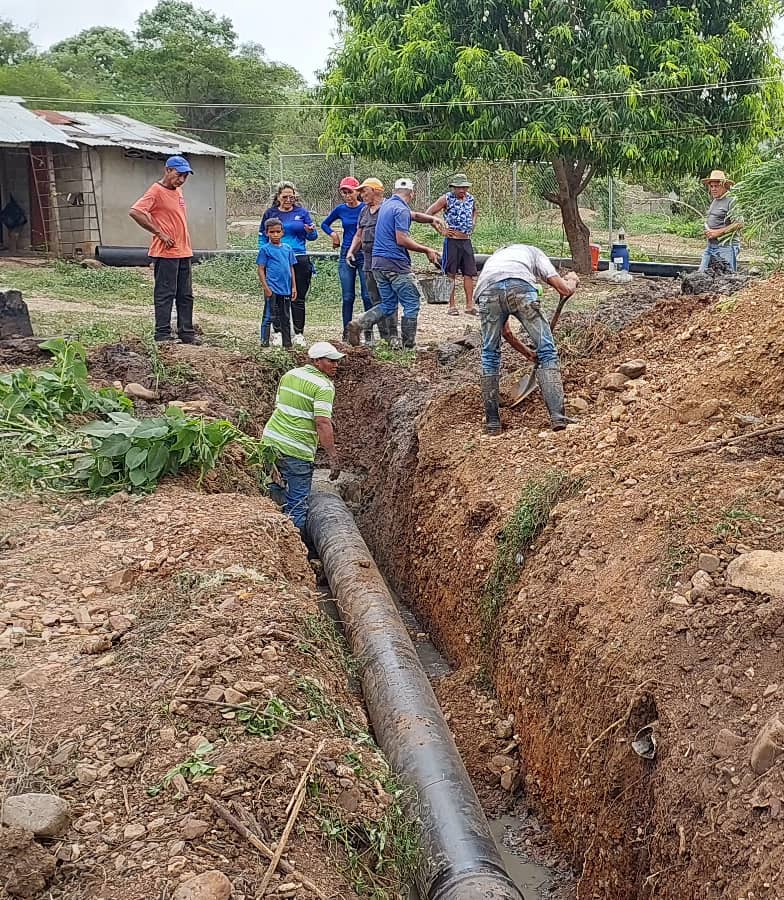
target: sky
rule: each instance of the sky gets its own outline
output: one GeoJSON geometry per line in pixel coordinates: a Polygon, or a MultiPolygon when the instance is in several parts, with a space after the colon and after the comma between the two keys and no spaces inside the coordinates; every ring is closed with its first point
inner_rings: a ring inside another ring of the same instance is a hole
{"type": "MultiPolygon", "coordinates": [[[[335,21],[329,13],[338,6],[334,0],[192,0],[194,6],[208,9],[231,18],[242,42],[255,42],[264,46],[268,59],[291,64],[310,82],[315,83],[317,70],[323,67],[334,40],[335,21]]],[[[65,3],[60,0],[0,0],[0,18],[10,19],[18,26],[29,28],[34,43],[42,48],[87,28],[100,25],[131,29],[140,12],[155,5],[154,0],[129,0],[109,4],[104,0],[80,0],[74,3],[65,3]]]]}

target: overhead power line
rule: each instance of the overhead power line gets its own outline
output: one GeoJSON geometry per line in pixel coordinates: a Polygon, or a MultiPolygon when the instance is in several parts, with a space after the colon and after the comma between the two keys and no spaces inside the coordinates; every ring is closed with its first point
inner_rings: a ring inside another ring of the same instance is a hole
{"type": "Polygon", "coordinates": [[[203,109],[220,109],[284,111],[388,109],[409,110],[415,111],[425,109],[464,107],[531,105],[636,98],[697,92],[725,91],[745,87],[781,83],[779,77],[771,77],[724,82],[717,82],[661,88],[634,89],[588,94],[576,94],[514,98],[440,101],[424,101],[412,103],[370,102],[350,104],[298,103],[281,104],[215,103],[180,101],[157,101],[151,98],[135,100],[97,99],[87,99],[71,97],[26,97],[27,103],[66,103],[123,106],[139,106],[164,105],[180,108],[203,109]]]}

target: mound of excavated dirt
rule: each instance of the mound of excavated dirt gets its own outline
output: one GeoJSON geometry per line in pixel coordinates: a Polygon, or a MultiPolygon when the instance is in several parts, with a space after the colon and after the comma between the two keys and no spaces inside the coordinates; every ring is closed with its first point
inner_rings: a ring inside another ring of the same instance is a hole
{"type": "MultiPolygon", "coordinates": [[[[37,500],[4,503],[0,525],[0,797],[34,792],[55,794],[67,801],[69,823],[56,840],[41,839],[32,846],[29,832],[0,827],[0,882],[12,896],[35,897],[51,879],[47,897],[129,900],[177,896],[219,897],[254,898],[269,861],[216,815],[207,798],[217,800],[268,845],[279,839],[287,818],[287,804],[315,748],[325,742],[315,764],[315,779],[283,855],[299,874],[275,874],[270,887],[273,897],[312,897],[301,876],[314,881],[323,896],[354,898],[360,856],[373,869],[371,834],[379,835],[373,847],[391,839],[386,766],[367,736],[367,725],[358,696],[348,688],[342,645],[317,605],[313,575],[296,531],[268,500],[232,494],[206,495],[168,485],[153,496],[52,504],[37,500]],[[215,895],[174,892],[190,878],[215,870],[203,878],[217,889],[215,895]],[[343,840],[357,847],[352,856],[337,848],[343,840]]],[[[380,876],[394,892],[402,887],[385,868],[380,876]]]]}
{"type": "MultiPolygon", "coordinates": [[[[371,409],[360,433],[372,436],[373,455],[364,498],[365,536],[399,592],[412,599],[439,643],[459,664],[485,663],[520,741],[519,773],[528,800],[544,813],[581,875],[579,898],[742,898],[784,896],[779,818],[784,790],[782,759],[770,744],[771,768],[762,773],[751,765],[752,747],[768,721],[784,711],[781,652],[784,637],[784,600],[732,586],[726,565],[751,549],[782,550],[784,431],[746,438],[751,431],[784,423],[784,279],[774,277],[716,304],[709,298],[684,297],[662,301],[617,335],[606,334],[593,354],[569,357],[565,373],[567,394],[582,410],[580,426],[551,433],[539,398],[518,411],[503,410],[504,435],[493,439],[481,434],[481,405],[475,372],[444,377],[426,367],[378,389],[383,400],[371,409]],[[555,468],[583,480],[576,496],[556,505],[544,530],[522,559],[518,581],[498,616],[495,643],[483,650],[480,600],[496,551],[496,539],[527,481],[555,468]],[[631,744],[643,726],[652,726],[653,758],[640,757],[631,744]],[[618,365],[642,357],[647,371],[633,380],[619,374],[618,365]]],[[[362,418],[366,386],[340,401],[343,431],[362,418]]]]}

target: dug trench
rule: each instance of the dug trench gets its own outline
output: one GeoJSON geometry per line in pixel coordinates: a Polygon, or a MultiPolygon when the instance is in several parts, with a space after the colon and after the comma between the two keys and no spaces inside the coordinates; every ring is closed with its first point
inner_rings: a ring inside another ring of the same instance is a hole
{"type": "MultiPolygon", "coordinates": [[[[476,785],[499,784],[494,726],[476,721],[476,698],[488,687],[514,734],[504,785],[547,822],[578,876],[578,899],[784,897],[780,819],[784,792],[777,734],[782,707],[781,644],[784,639],[782,429],[783,397],[784,280],[776,278],[750,286],[730,299],[715,295],[666,296],[613,331],[585,321],[562,335],[566,392],[581,425],[558,433],[549,432],[541,401],[530,402],[522,412],[503,410],[504,432],[498,439],[482,435],[477,351],[443,348],[441,354],[423,355],[409,371],[380,365],[359,350],[351,355],[338,379],[338,434],[343,455],[366,472],[356,513],[367,542],[394,588],[414,609],[456,670],[436,687],[476,785]]],[[[503,367],[510,380],[517,362],[509,354],[503,367]]]]}
{"type": "MultiPolygon", "coordinates": [[[[363,350],[350,351],[337,376],[336,428],[347,475],[344,492],[381,569],[455,667],[434,686],[487,813],[534,811],[576,871],[578,898],[741,898],[783,896],[778,818],[784,793],[774,731],[762,769],[758,735],[781,712],[780,657],[784,611],[780,571],[744,575],[732,561],[755,550],[781,551],[784,490],[780,434],[749,435],[782,422],[784,281],[775,278],[732,296],[669,296],[660,288],[631,311],[620,302],[600,317],[566,319],[560,338],[568,400],[581,425],[554,435],[536,398],[520,411],[504,410],[501,438],[482,435],[477,352],[469,342],[422,353],[409,366],[379,361],[363,350]]],[[[339,669],[344,654],[317,612],[313,579],[292,528],[258,492],[242,460],[227,457],[203,484],[166,485],[150,498],[4,505],[3,608],[13,643],[0,658],[12,678],[0,696],[9,727],[0,758],[12,790],[54,790],[71,803],[72,825],[51,850],[59,868],[54,896],[118,897],[170,896],[180,882],[212,866],[230,876],[235,896],[253,896],[267,863],[215,815],[206,795],[238,810],[254,833],[279,834],[292,790],[318,740],[328,741],[318,771],[319,797],[311,797],[290,845],[293,859],[328,895],[351,898],[380,888],[394,895],[406,873],[372,857],[375,820],[393,835],[395,787],[372,748],[355,755],[357,736],[368,732],[360,702],[339,669]],[[255,695],[283,703],[304,733],[274,730],[281,708],[247,727],[224,704],[255,695]],[[273,730],[272,757],[260,755],[253,729],[273,730]],[[369,857],[384,877],[374,883],[361,863],[369,857]],[[106,574],[127,572],[128,583],[107,585],[106,574]],[[204,759],[196,753],[204,738],[214,747],[204,759]],[[112,647],[92,646],[108,630],[112,647]]],[[[131,342],[93,352],[90,373],[101,383],[134,380],[198,411],[228,416],[256,434],[271,408],[275,381],[288,360],[265,354],[265,361],[208,348],[177,348],[152,362],[142,346],[131,342]]],[[[297,896],[301,881],[279,877],[272,883],[279,896],[297,896]]],[[[514,356],[504,355],[504,372],[511,382],[518,371],[514,356]]],[[[542,845],[531,818],[525,843],[542,845]]],[[[32,853],[4,848],[12,861],[32,853]]]]}

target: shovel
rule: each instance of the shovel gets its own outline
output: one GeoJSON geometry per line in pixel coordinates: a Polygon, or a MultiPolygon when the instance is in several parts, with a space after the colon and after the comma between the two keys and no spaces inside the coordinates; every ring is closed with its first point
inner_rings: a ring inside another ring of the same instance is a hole
{"type": "MultiPolygon", "coordinates": [[[[529,397],[538,388],[537,377],[538,363],[535,363],[530,373],[521,377],[516,387],[513,392],[512,397],[508,403],[509,407],[516,407],[529,397]]],[[[567,301],[572,295],[570,294],[565,297],[561,297],[550,321],[551,332],[555,329],[563,308],[567,301]]]]}

